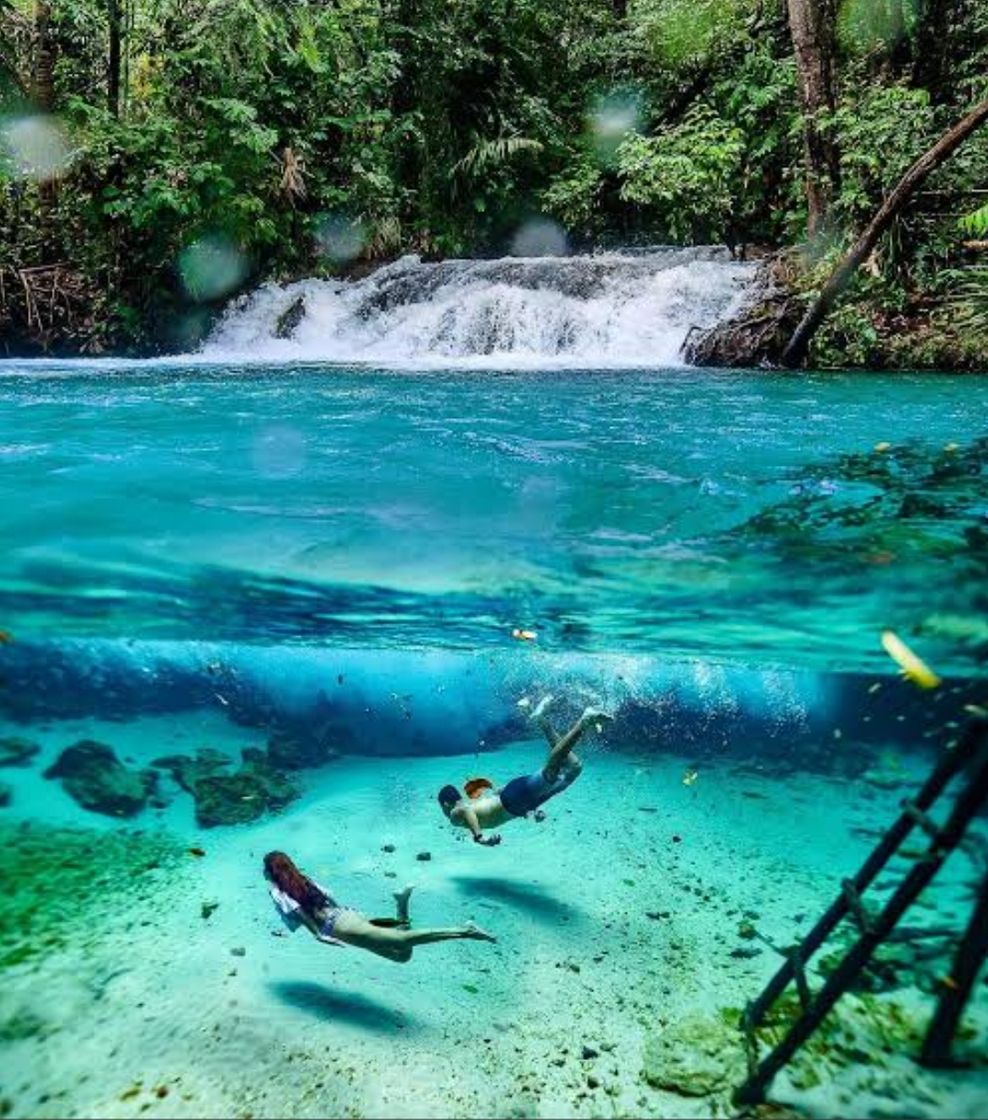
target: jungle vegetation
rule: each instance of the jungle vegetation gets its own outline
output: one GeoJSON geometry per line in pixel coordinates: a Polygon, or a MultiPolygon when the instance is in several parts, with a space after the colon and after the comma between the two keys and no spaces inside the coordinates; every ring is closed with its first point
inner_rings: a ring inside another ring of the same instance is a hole
{"type": "MultiPolygon", "coordinates": [[[[0,351],[147,352],[193,345],[226,297],[263,279],[352,272],[409,251],[428,257],[504,254],[522,222],[541,216],[559,223],[572,250],[627,244],[725,242],[738,254],[792,247],[794,286],[809,299],[910,165],[988,94],[988,0],[0,0],[0,351]]],[[[981,129],[934,171],[871,250],[853,285],[812,343],[816,364],[984,366],[988,358],[988,129],[981,129]]]]}

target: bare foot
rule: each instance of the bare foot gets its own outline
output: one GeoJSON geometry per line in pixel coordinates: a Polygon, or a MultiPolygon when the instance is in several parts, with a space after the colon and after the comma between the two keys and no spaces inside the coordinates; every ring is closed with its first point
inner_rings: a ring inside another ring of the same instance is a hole
{"type": "Polygon", "coordinates": [[[480,940],[495,943],[497,942],[497,938],[479,927],[474,922],[467,922],[464,927],[464,935],[466,939],[480,940]]]}
{"type": "Polygon", "coordinates": [[[591,707],[585,709],[580,718],[581,725],[586,726],[590,724],[596,724],[599,732],[601,724],[606,722],[613,721],[614,717],[605,711],[591,707]]]}
{"type": "Polygon", "coordinates": [[[552,695],[546,694],[531,712],[531,720],[538,722],[543,719],[554,699],[552,695]]]}
{"type": "Polygon", "coordinates": [[[398,917],[400,921],[407,923],[409,919],[408,912],[409,898],[415,888],[411,885],[407,885],[401,890],[393,892],[393,897],[395,901],[398,917]]]}

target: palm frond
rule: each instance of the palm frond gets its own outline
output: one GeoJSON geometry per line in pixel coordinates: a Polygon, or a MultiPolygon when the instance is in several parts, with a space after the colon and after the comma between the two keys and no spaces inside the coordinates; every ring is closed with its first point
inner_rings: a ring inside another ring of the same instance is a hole
{"type": "Polygon", "coordinates": [[[463,158],[452,166],[449,173],[451,177],[462,175],[469,178],[477,175],[485,169],[505,162],[520,151],[541,152],[544,146],[541,142],[531,138],[501,135],[492,140],[481,140],[472,147],[463,158]]]}

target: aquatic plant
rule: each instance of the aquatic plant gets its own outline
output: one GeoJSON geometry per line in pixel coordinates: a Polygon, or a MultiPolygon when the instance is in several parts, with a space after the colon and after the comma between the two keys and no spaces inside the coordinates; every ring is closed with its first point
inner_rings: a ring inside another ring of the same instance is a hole
{"type": "Polygon", "coordinates": [[[162,877],[174,871],[183,851],[177,841],[168,835],[144,832],[53,827],[48,824],[0,823],[0,945],[0,969],[12,967],[38,956],[49,956],[69,944],[84,945],[97,937],[103,922],[126,913],[128,905],[153,899],[162,877]]]}

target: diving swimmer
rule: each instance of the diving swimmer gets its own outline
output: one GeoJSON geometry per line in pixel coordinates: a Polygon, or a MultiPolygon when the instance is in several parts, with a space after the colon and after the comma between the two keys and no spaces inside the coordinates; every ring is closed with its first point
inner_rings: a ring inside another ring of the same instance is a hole
{"type": "Polygon", "coordinates": [[[362,948],[390,960],[401,963],[408,962],[415,947],[447,940],[465,939],[495,942],[496,938],[472,923],[452,928],[411,929],[408,905],[412,887],[394,893],[397,917],[369,919],[355,909],[340,904],[331,893],[304,874],[284,852],[272,851],[265,855],[263,865],[271,897],[285,924],[293,932],[303,924],[322,943],[333,946],[362,948]]]}
{"type": "MultiPolygon", "coordinates": [[[[467,783],[465,795],[452,785],[446,785],[439,791],[438,800],[443,812],[452,825],[470,830],[474,842],[487,846],[494,846],[502,842],[500,834],[483,835],[483,828],[495,828],[515,819],[534,813],[540,819],[540,806],[570,786],[582,772],[582,763],[571,750],[591,725],[599,725],[613,717],[595,708],[587,708],[568,731],[558,737],[548,721],[547,710],[554,699],[547,695],[531,713],[531,718],[545,734],[550,747],[544,766],[534,773],[515,778],[499,789],[481,778],[467,783]]],[[[523,699],[520,706],[528,706],[523,699]]]]}

